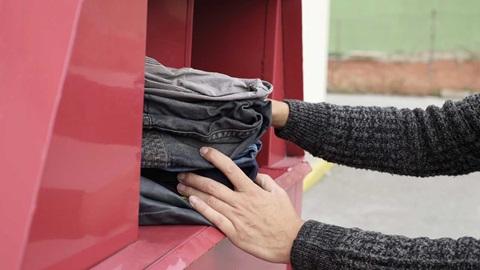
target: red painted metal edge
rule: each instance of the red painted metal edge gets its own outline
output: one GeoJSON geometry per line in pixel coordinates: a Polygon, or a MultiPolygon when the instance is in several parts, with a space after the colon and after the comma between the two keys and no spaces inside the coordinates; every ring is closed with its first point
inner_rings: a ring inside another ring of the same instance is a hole
{"type": "Polygon", "coordinates": [[[183,269],[184,262],[192,262],[224,238],[223,234],[213,227],[199,226],[179,226],[155,226],[141,227],[139,233],[139,237],[137,241],[128,246],[91,269],[145,269],[153,265],[161,265],[168,262],[171,265],[178,265],[178,269],[183,269]]]}
{"type": "Polygon", "coordinates": [[[147,269],[183,269],[188,266],[206,253],[226,237],[214,227],[203,227],[205,228],[187,239],[181,244],[170,251],[159,259],[150,265],[147,269]]]}
{"type": "MultiPolygon", "coordinates": [[[[266,26],[264,52],[263,78],[271,82],[274,86],[274,90],[271,97],[275,99],[283,99],[285,96],[285,84],[284,69],[290,69],[290,67],[284,67],[283,54],[284,56],[283,40],[282,17],[282,0],[275,0],[273,1],[267,1],[267,11],[265,20],[266,26]]],[[[264,136],[265,147],[268,151],[262,152],[259,157],[259,161],[264,162],[268,167],[282,159],[286,156],[286,142],[278,138],[274,135],[273,129],[269,129],[267,133],[264,136]],[[263,157],[266,156],[266,161],[263,157]]]]}
{"type": "MultiPolygon", "coordinates": [[[[302,31],[302,0],[283,0],[282,4],[283,20],[282,18],[283,30],[283,44],[284,72],[285,98],[303,100],[303,54],[302,31]]],[[[304,156],[304,150],[292,143],[287,142],[287,155],[294,156],[304,156]]]]}
{"type": "Polygon", "coordinates": [[[303,99],[303,53],[302,30],[302,23],[301,0],[282,0],[282,9],[283,39],[284,57],[285,93],[287,98],[303,99]]]}

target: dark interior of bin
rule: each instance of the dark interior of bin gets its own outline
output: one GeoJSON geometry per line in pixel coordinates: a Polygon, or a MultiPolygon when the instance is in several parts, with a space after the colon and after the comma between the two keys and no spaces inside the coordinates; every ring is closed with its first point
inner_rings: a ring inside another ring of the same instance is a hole
{"type": "Polygon", "coordinates": [[[195,68],[226,73],[233,76],[246,77],[263,77],[263,67],[266,25],[267,0],[231,0],[227,1],[219,0],[150,0],[148,12],[147,54],[156,58],[166,65],[176,67],[191,66],[195,68]]]}

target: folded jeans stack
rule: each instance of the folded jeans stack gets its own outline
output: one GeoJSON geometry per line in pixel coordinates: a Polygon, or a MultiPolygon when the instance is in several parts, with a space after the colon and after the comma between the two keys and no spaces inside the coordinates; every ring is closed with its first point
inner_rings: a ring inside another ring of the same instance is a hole
{"type": "Polygon", "coordinates": [[[264,99],[273,91],[270,83],[257,79],[241,79],[214,72],[207,72],[190,68],[175,69],[164,66],[154,59],[146,56],[145,65],[145,91],[143,120],[141,193],[140,200],[140,225],[169,224],[211,224],[193,210],[185,199],[176,192],[176,174],[180,172],[193,172],[210,178],[232,187],[227,178],[211,164],[202,158],[199,153],[199,148],[203,146],[214,147],[228,156],[252,179],[256,177],[258,166],[255,159],[261,148],[260,137],[271,123],[271,103],[264,99]]]}

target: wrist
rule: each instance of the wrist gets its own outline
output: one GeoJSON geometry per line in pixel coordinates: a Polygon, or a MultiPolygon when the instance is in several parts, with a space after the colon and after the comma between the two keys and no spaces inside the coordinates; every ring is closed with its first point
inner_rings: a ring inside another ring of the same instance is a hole
{"type": "Polygon", "coordinates": [[[288,119],[289,113],[289,106],[285,102],[272,100],[272,126],[275,128],[281,128],[285,126],[288,119]]]}
{"type": "Polygon", "coordinates": [[[293,246],[293,244],[301,228],[305,222],[304,220],[298,219],[289,230],[287,244],[284,249],[283,252],[281,261],[284,263],[291,263],[290,259],[293,246]]]}

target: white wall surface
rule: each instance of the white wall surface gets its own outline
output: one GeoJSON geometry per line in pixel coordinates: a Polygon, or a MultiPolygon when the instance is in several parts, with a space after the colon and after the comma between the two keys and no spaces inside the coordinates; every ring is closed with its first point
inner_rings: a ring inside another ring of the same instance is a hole
{"type": "Polygon", "coordinates": [[[329,9],[330,0],[303,0],[302,3],[303,52],[304,95],[304,100],[312,102],[317,102],[325,100],[326,91],[328,49],[329,9]]]}

